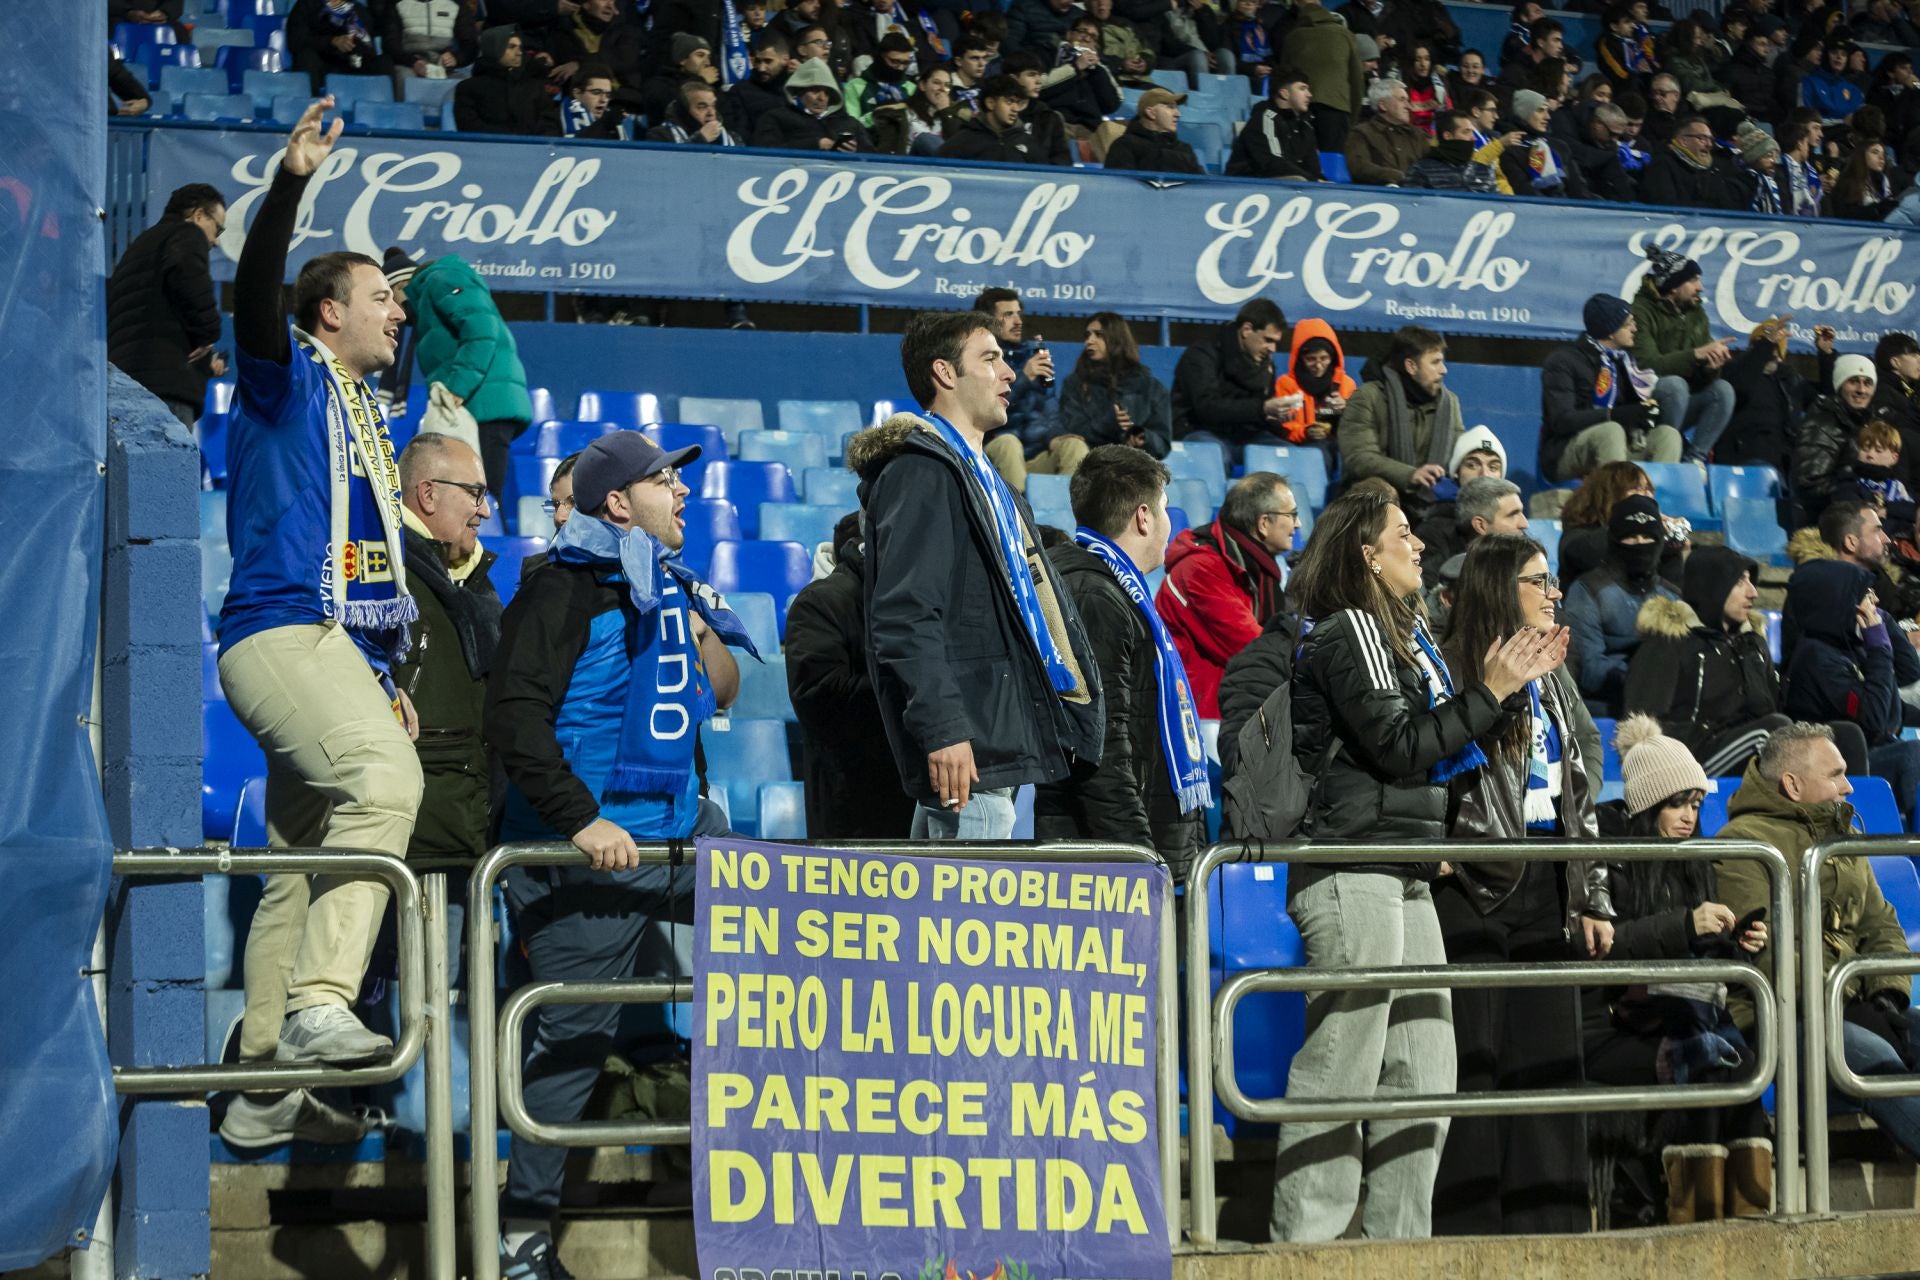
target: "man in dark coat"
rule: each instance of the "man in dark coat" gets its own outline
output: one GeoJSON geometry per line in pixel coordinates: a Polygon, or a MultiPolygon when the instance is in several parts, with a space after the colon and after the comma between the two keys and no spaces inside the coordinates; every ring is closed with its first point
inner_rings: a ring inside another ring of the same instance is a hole
{"type": "Polygon", "coordinates": [[[957,127],[946,139],[938,153],[944,158],[1019,164],[1047,163],[1039,141],[1021,114],[1028,101],[1026,91],[1014,76],[1001,75],[989,79],[981,90],[982,110],[957,127]]]}
{"type": "Polygon", "coordinates": [[[1205,172],[1191,146],[1177,137],[1180,108],[1187,95],[1155,87],[1142,95],[1134,118],[1122,135],[1110,145],[1105,162],[1105,169],[1178,174],[1201,174],[1205,172]]]}
{"type": "Polygon", "coordinates": [[[749,76],[727,88],[725,98],[735,104],[735,113],[743,122],[742,137],[751,138],[761,116],[787,105],[785,85],[792,67],[791,47],[785,36],[767,27],[753,37],[749,76]]]}
{"type": "Polygon", "coordinates": [[[784,651],[791,702],[806,740],[802,767],[810,839],[904,838],[912,825],[914,802],[902,791],[867,665],[865,615],[862,598],[866,560],[857,512],[844,517],[834,528],[834,571],[802,588],[789,605],[784,651]]]}
{"type": "Polygon", "coordinates": [[[226,365],[211,349],[221,332],[221,318],[209,267],[209,252],[226,226],[226,203],[219,190],[207,184],[190,184],[172,192],[161,220],[134,240],[116,266],[107,286],[108,359],[163,401],[190,429],[201,414],[208,375],[224,373],[226,365]]]}
{"type": "Polygon", "coordinates": [[[1682,116],[1676,122],[1671,144],[1655,152],[1639,181],[1639,198],[1643,203],[1731,211],[1745,209],[1745,203],[1729,172],[1715,163],[1713,134],[1709,123],[1700,116],[1682,116]]]}
{"type": "Polygon", "coordinates": [[[812,57],[791,74],[786,82],[787,104],[762,114],[755,127],[752,145],[758,147],[809,151],[832,150],[851,152],[872,152],[872,138],[859,121],[843,109],[843,94],[825,60],[812,57]]]}
{"type": "Polygon", "coordinates": [[[1283,68],[1270,77],[1270,97],[1254,107],[1245,125],[1236,136],[1225,172],[1229,175],[1313,181],[1323,180],[1316,136],[1309,115],[1313,91],[1305,73],[1296,68],[1283,68]]]}
{"type": "Polygon", "coordinates": [[[1175,438],[1218,441],[1236,462],[1247,444],[1286,444],[1279,427],[1292,410],[1274,394],[1275,374],[1273,359],[1285,337],[1285,319],[1279,307],[1268,299],[1256,298],[1243,305],[1233,321],[1183,351],[1176,368],[1171,397],[1175,438]]]}
{"type": "Polygon", "coordinates": [[[507,134],[527,136],[560,136],[558,110],[539,76],[526,74],[524,42],[513,26],[495,26],[482,33],[473,75],[459,84],[454,93],[455,122],[458,132],[507,134]]]}

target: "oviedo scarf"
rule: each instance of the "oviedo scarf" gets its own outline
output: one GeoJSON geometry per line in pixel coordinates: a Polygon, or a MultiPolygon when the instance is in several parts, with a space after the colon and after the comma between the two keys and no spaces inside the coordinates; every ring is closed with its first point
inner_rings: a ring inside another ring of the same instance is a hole
{"type": "Polygon", "coordinates": [[[1212,803],[1205,752],[1190,686],[1181,659],[1131,558],[1105,536],[1085,527],[1075,529],[1074,541],[1104,563],[1144,619],[1155,643],[1156,681],[1159,693],[1158,717],[1162,750],[1171,785],[1183,814],[1206,808],[1212,803]]]}
{"type": "Polygon", "coordinates": [[[1583,341],[1592,346],[1600,355],[1602,364],[1594,386],[1592,407],[1610,409],[1618,402],[1621,387],[1623,383],[1631,390],[1631,404],[1642,405],[1652,401],[1656,378],[1636,363],[1628,351],[1604,347],[1589,335],[1583,335],[1583,341]]]}
{"type": "Polygon", "coordinates": [[[1561,794],[1563,761],[1562,738],[1557,726],[1543,704],[1540,681],[1536,680],[1527,685],[1530,716],[1530,754],[1527,784],[1524,800],[1524,821],[1529,828],[1557,827],[1559,822],[1558,800],[1561,794]]]}
{"type": "MultiPolygon", "coordinates": [[[[1456,696],[1450,673],[1438,649],[1427,632],[1424,622],[1416,618],[1414,628],[1415,655],[1428,687],[1428,710],[1456,696]]],[[[1469,740],[1463,748],[1435,764],[1429,772],[1429,785],[1445,785],[1455,776],[1486,766],[1487,758],[1477,742],[1469,740]]]]}
{"type": "Polygon", "coordinates": [[[744,626],[719,595],[700,581],[653,537],[639,529],[623,529],[578,511],[556,535],[550,547],[550,558],[559,563],[617,566],[627,582],[631,601],[639,615],[638,626],[629,627],[628,645],[632,666],[614,762],[600,799],[607,800],[612,793],[677,794],[686,786],[693,770],[697,727],[716,711],[716,698],[700,657],[689,614],[690,605],[727,644],[742,646],[759,659],[744,626]]]}
{"type": "Polygon", "coordinates": [[[1065,657],[1061,653],[1043,612],[1026,553],[1025,533],[1013,496],[996,470],[964,440],[956,428],[939,415],[928,412],[924,418],[969,471],[983,491],[994,525],[1000,556],[1015,607],[1036,647],[1054,691],[1061,694],[1072,694],[1079,685],[1065,657]]]}
{"type": "Polygon", "coordinates": [[[418,606],[406,586],[403,525],[399,474],[389,436],[372,394],[319,339],[295,327],[293,335],[326,376],[327,389],[326,420],[331,515],[328,545],[320,576],[321,603],[328,617],[351,631],[398,634],[391,651],[402,652],[408,647],[408,626],[418,618],[418,606]],[[361,548],[384,545],[386,563],[379,564],[361,548]]]}
{"type": "Polygon", "coordinates": [[[748,79],[751,73],[749,46],[749,33],[734,0],[723,0],[722,49],[720,67],[724,85],[731,86],[748,79]]]}

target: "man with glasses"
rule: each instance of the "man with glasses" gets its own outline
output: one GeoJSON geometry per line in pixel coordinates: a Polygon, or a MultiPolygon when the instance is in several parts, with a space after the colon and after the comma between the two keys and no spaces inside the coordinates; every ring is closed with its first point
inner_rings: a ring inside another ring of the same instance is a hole
{"type": "Polygon", "coordinates": [[[221,332],[221,316],[209,266],[210,249],[224,232],[227,216],[225,200],[217,188],[199,182],[178,188],[169,196],[162,219],[134,240],[115,267],[107,287],[109,360],[159,398],[190,429],[202,413],[207,377],[226,373],[226,363],[212,348],[221,332]]]}
{"type": "Polygon", "coordinates": [[[1703,117],[1692,115],[1678,119],[1670,145],[1655,154],[1640,182],[1640,199],[1643,203],[1720,210],[1739,210],[1746,207],[1737,184],[1731,180],[1731,169],[1717,160],[1712,129],[1703,117]]]}
{"type": "Polygon", "coordinates": [[[1301,523],[1298,500],[1287,479],[1272,472],[1255,472],[1234,483],[1212,525],[1184,530],[1174,540],[1166,556],[1166,576],[1156,596],[1157,609],[1183,662],[1201,719],[1219,719],[1219,685],[1227,662],[1253,641],[1284,604],[1285,561],[1301,523]]]}
{"type": "MultiPolygon", "coordinates": [[[[572,472],[582,453],[576,452],[561,460],[548,483],[549,497],[541,503],[542,512],[553,522],[555,534],[564,526],[574,510],[572,472]]],[[[519,581],[524,584],[536,570],[547,562],[547,553],[543,551],[526,556],[522,561],[519,581]]]]}
{"type": "MultiPolygon", "coordinates": [[[[725,822],[701,796],[695,749],[700,723],[735,699],[740,679],[728,643],[752,647],[743,627],[718,595],[679,564],[687,489],[676,470],[700,456],[697,446],[665,453],[639,432],[619,431],[599,438],[582,451],[571,475],[576,509],[552,541],[548,562],[525,581],[507,608],[489,673],[483,725],[508,781],[499,824],[502,841],[569,841],[587,857],[587,866],[512,868],[503,879],[510,911],[535,981],[678,977],[672,933],[691,926],[695,875],[688,864],[641,863],[639,843],[679,845],[697,835],[724,833],[725,822]]],[[[540,1010],[526,1060],[524,1095],[529,1114],[548,1124],[580,1119],[608,1053],[622,1047],[620,1006],[550,1005],[540,1010]]],[[[548,1222],[560,1202],[566,1151],[515,1140],[502,1207],[501,1272],[517,1276],[562,1276],[548,1222]]]]}
{"type": "Polygon", "coordinates": [[[567,101],[562,104],[561,119],[564,136],[597,139],[632,141],[633,132],[625,104],[614,104],[615,82],[611,70],[601,64],[590,64],[581,68],[569,86],[567,101]]]}

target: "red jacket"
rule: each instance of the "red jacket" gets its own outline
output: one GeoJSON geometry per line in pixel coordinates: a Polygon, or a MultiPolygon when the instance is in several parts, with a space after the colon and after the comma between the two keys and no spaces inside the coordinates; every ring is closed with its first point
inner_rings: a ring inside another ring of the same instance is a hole
{"type": "Polygon", "coordinates": [[[1181,657],[1201,719],[1219,719],[1218,690],[1226,663],[1262,633],[1265,618],[1256,615],[1255,595],[1263,585],[1277,609],[1279,602],[1279,564],[1244,538],[1229,531],[1216,519],[1210,526],[1182,531],[1168,549],[1165,579],[1156,596],[1156,607],[1181,657]],[[1234,564],[1221,549],[1223,540],[1237,538],[1237,548],[1254,570],[1234,564]]]}

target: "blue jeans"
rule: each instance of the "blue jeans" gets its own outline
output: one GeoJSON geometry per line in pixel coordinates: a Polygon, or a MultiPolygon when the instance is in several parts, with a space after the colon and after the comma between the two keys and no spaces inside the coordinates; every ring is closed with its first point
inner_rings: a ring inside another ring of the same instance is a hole
{"type": "Polygon", "coordinates": [[[1913,830],[1920,815],[1920,742],[1901,739],[1870,748],[1868,755],[1871,775],[1888,780],[1893,791],[1896,803],[1909,830],[1913,830]]]}
{"type": "Polygon", "coordinates": [[[1681,431],[1687,440],[1686,460],[1704,460],[1728,425],[1735,408],[1735,395],[1731,386],[1722,378],[1697,391],[1691,389],[1686,379],[1675,374],[1657,379],[1653,395],[1659,405],[1661,422],[1681,431]]]}
{"type": "MultiPolygon", "coordinates": [[[[1902,1147],[1910,1153],[1920,1156],[1920,1097],[1857,1099],[1830,1090],[1830,1100],[1848,1110],[1862,1109],[1902,1147]]],[[[1846,1063],[1861,1076],[1907,1074],[1907,1067],[1893,1047],[1875,1033],[1852,1023],[1844,1025],[1844,1047],[1846,1063]]]]}
{"type": "Polygon", "coordinates": [[[917,803],[911,829],[911,839],[918,840],[980,841],[1011,839],[1015,821],[1014,788],[972,790],[965,808],[957,810],[917,803]]]}

